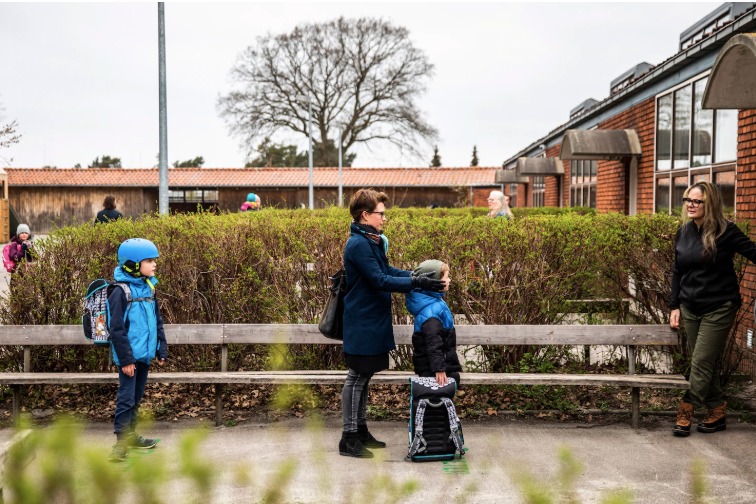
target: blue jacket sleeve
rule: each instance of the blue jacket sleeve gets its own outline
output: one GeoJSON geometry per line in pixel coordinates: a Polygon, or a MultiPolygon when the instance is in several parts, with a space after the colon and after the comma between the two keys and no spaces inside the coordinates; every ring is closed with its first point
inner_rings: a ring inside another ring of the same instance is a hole
{"type": "Polygon", "coordinates": [[[350,248],[345,255],[345,259],[349,260],[371,287],[377,290],[389,292],[409,292],[413,289],[409,271],[388,267],[385,273],[384,272],[376,252],[372,249],[372,245],[366,240],[359,240],[352,243],[350,248]],[[396,275],[392,275],[391,272],[401,272],[402,276],[396,275]]]}
{"type": "Polygon", "coordinates": [[[161,313],[157,299],[155,299],[155,305],[157,328],[157,332],[158,344],[157,353],[158,359],[166,360],[168,356],[168,352],[167,341],[164,330],[163,321],[161,313]]]}
{"type": "Polygon", "coordinates": [[[399,277],[410,277],[412,273],[411,271],[401,269],[390,266],[388,268],[388,274],[392,276],[399,277]]]}
{"type": "Polygon", "coordinates": [[[111,344],[117,356],[121,367],[136,363],[136,361],[133,356],[131,345],[128,339],[128,330],[124,318],[125,311],[127,307],[127,302],[125,293],[120,287],[115,286],[108,298],[109,314],[109,328],[111,340],[111,344]]]}

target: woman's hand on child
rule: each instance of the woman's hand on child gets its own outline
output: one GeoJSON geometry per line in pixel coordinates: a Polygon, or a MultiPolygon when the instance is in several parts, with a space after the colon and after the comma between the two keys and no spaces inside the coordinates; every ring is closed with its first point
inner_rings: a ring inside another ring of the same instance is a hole
{"type": "Polygon", "coordinates": [[[443,372],[436,372],[436,379],[437,383],[441,386],[444,386],[447,382],[447,377],[446,373],[442,371],[443,372]]]}
{"type": "Polygon", "coordinates": [[[122,367],[122,371],[125,375],[129,377],[133,377],[135,372],[135,364],[130,364],[122,367]]]}

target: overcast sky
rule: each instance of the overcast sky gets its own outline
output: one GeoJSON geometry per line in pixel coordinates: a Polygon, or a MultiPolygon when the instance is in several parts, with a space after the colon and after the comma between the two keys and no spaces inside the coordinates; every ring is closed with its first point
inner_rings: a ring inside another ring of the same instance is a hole
{"type": "MultiPolygon", "coordinates": [[[[476,144],[481,166],[496,166],[568,119],[569,111],[587,98],[602,100],[608,96],[610,81],[640,62],[657,64],[678,52],[679,34],[721,3],[478,3],[376,3],[240,4],[166,3],[166,29],[169,162],[203,156],[207,167],[241,167],[247,158],[238,138],[232,137],[216,109],[217,97],[231,90],[229,72],[239,53],[264,33],[289,33],[297,24],[330,20],[339,17],[380,17],[409,29],[414,44],[424,51],[436,68],[425,95],[418,102],[428,121],[440,131],[439,150],[444,166],[468,166],[476,144]]],[[[29,167],[86,165],[103,154],[121,157],[124,167],[156,167],[158,148],[158,56],[156,3],[120,4],[18,4],[0,3],[0,125],[17,119],[21,143],[0,151],[0,166],[29,167]]],[[[373,144],[370,149],[358,148],[355,166],[428,166],[432,153],[413,159],[386,144],[373,144]]],[[[278,138],[306,150],[307,138],[288,133],[278,138]]]]}

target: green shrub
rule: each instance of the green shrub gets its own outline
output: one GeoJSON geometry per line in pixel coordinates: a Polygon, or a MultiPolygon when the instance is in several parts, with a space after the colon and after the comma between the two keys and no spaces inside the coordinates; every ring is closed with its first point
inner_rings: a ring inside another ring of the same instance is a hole
{"type": "MultiPolygon", "coordinates": [[[[144,237],[156,242],[161,254],[158,263],[158,298],[166,323],[315,323],[326,298],[327,276],[339,267],[350,220],[347,210],[333,207],[312,212],[299,210],[270,210],[244,214],[179,214],[166,217],[148,216],[135,220],[123,219],[107,225],[67,227],[56,230],[37,247],[39,256],[22,279],[15,279],[9,297],[0,301],[0,322],[7,324],[79,324],[82,293],[93,278],[112,276],[118,244],[129,237],[144,237]]],[[[392,265],[407,269],[432,256],[450,264],[453,283],[447,298],[453,312],[472,324],[559,324],[570,309],[569,300],[599,298],[620,299],[630,295],[626,274],[635,276],[635,296],[644,319],[658,323],[665,314],[673,235],[679,221],[662,215],[631,217],[548,209],[512,221],[485,218],[479,209],[391,209],[385,231],[391,242],[389,254],[392,265]]],[[[108,366],[105,351],[93,355],[90,348],[57,348],[34,351],[34,370],[70,370],[70,362],[99,370],[108,366]]],[[[338,347],[325,345],[300,347],[288,354],[290,366],[304,368],[340,363],[338,347]]],[[[173,363],[191,362],[197,370],[217,367],[217,348],[188,347],[172,353],[173,363]]],[[[499,370],[518,363],[529,349],[517,347],[505,350],[485,347],[488,369],[499,370]]],[[[230,350],[230,369],[264,367],[266,348],[230,350]]],[[[402,295],[393,296],[395,323],[409,323],[402,295]]],[[[411,367],[411,354],[404,348],[395,355],[400,368],[411,367]]],[[[20,355],[6,355],[4,368],[18,366],[20,355]]]]}
{"type": "MultiPolygon", "coordinates": [[[[268,209],[249,213],[152,215],[95,226],[87,225],[57,229],[37,247],[38,256],[23,277],[14,278],[8,298],[0,299],[0,324],[79,324],[82,308],[82,295],[89,281],[99,277],[112,277],[118,244],[130,237],[145,237],[156,243],[161,253],[158,263],[158,299],[166,324],[229,323],[316,323],[327,294],[328,275],[340,267],[350,221],[347,209],[332,207],[317,211],[268,209]]],[[[602,313],[589,315],[594,323],[663,323],[666,319],[674,236],[680,220],[659,214],[630,217],[617,214],[600,214],[582,209],[515,209],[517,219],[487,219],[484,209],[389,209],[385,231],[391,243],[389,257],[393,266],[410,270],[423,259],[438,258],[450,264],[452,284],[446,301],[463,324],[559,324],[585,300],[602,299],[602,313]]],[[[478,369],[492,371],[524,369],[538,371],[563,366],[567,353],[558,349],[483,347],[478,369]]],[[[89,347],[35,349],[32,354],[35,371],[100,371],[108,369],[108,353],[89,347]]],[[[301,369],[341,368],[341,348],[334,345],[301,345],[287,347],[282,358],[285,367],[301,369]]],[[[168,370],[219,370],[219,348],[196,345],[172,348],[168,370]]],[[[256,370],[270,366],[268,346],[230,346],[228,370],[256,370]]],[[[21,349],[1,348],[0,370],[20,370],[23,363],[21,349]]],[[[401,295],[393,295],[394,323],[411,323],[401,295]]],[[[393,355],[399,369],[411,369],[411,349],[399,348],[393,355]]],[[[684,347],[673,349],[677,368],[684,368],[688,353],[684,347]]]]}

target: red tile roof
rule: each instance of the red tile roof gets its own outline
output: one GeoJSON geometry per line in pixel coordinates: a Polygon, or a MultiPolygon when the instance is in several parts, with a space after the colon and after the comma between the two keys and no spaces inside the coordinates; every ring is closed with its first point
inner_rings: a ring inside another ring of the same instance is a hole
{"type": "MultiPolygon", "coordinates": [[[[439,186],[444,187],[455,186],[470,187],[495,185],[495,172],[499,167],[420,168],[343,168],[343,187],[398,187],[417,186],[430,187],[439,186]]],[[[140,169],[96,168],[75,169],[60,168],[6,168],[9,187],[39,186],[144,187],[158,187],[159,177],[158,168],[140,169]]],[[[185,188],[194,187],[307,187],[309,183],[308,168],[169,168],[169,187],[185,188]]],[[[318,187],[338,187],[338,168],[314,168],[314,185],[318,187]]]]}

